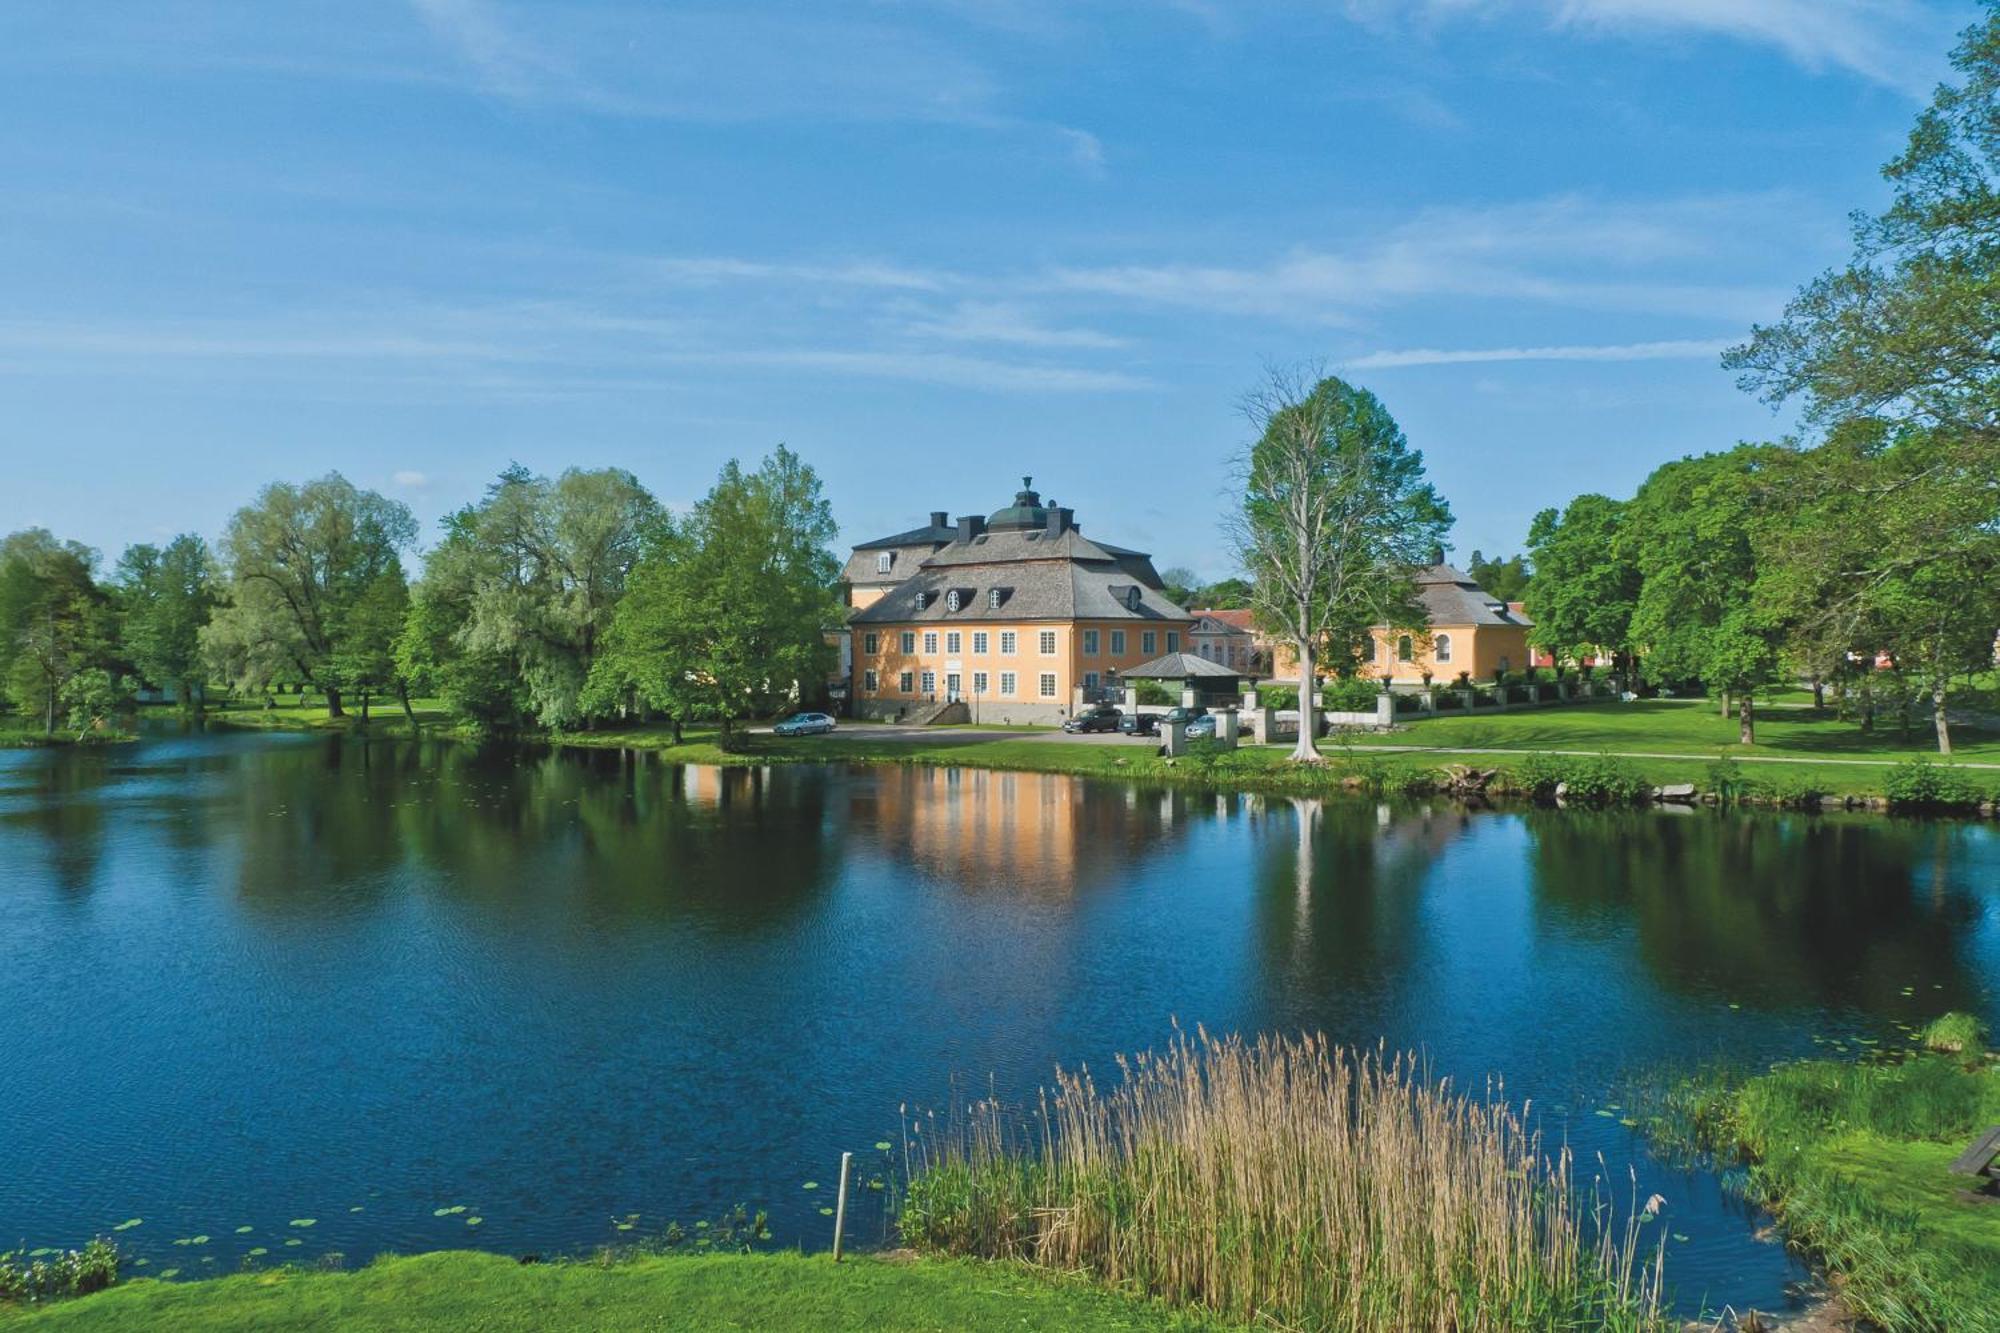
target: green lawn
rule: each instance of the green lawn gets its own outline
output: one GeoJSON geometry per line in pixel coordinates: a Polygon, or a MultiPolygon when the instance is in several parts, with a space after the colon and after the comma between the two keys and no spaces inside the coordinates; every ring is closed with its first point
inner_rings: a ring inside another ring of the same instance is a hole
{"type": "Polygon", "coordinates": [[[2000,1122],[2000,1067],[1964,1068],[1955,1057],[1915,1055],[1875,1062],[1811,1061],[1780,1066],[1737,1085],[1708,1088],[1700,1078],[1689,1081],[1687,1105],[1698,1107],[1690,1140],[1729,1156],[1740,1149],[1750,1160],[1749,1187],[1775,1209],[1792,1239],[1828,1263],[1846,1305],[1893,1333],[1993,1333],[2000,1328],[2000,1202],[1969,1201],[1964,1195],[1968,1182],[1949,1173],[1949,1165],[1979,1131],[2000,1122]]]}
{"type": "MultiPolygon", "coordinates": [[[[1880,719],[1872,734],[1829,713],[1790,709],[1762,711],[1756,721],[1757,744],[1740,746],[1736,719],[1723,719],[1713,702],[1643,700],[1630,703],[1608,703],[1467,714],[1450,713],[1418,720],[1402,715],[1407,725],[1396,732],[1359,738],[1361,744],[1414,745],[1442,749],[1501,748],[1714,755],[1725,752],[1743,758],[1853,759],[1895,762],[1921,754],[1935,758],[1935,736],[1927,719],[1914,723],[1905,738],[1890,719],[1880,719]]],[[[1963,761],[2000,764],[2000,734],[1954,727],[1954,758],[1963,761]]]]}
{"type": "Polygon", "coordinates": [[[823,1255],[660,1255],[605,1264],[582,1262],[523,1265],[506,1256],[462,1251],[383,1259],[353,1272],[275,1270],[193,1282],[133,1281],[91,1296],[9,1316],[0,1305],[0,1328],[21,1333],[68,1330],[387,1330],[856,1330],[862,1333],[917,1333],[921,1330],[1199,1330],[1225,1326],[1010,1264],[862,1257],[837,1266],[823,1255]]]}

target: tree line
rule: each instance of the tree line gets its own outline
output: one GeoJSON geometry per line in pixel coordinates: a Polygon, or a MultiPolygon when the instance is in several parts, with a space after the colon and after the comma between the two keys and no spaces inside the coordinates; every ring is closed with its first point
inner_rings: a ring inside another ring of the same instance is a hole
{"type": "Polygon", "coordinates": [[[1724,356],[1743,388],[1773,403],[1800,402],[1811,437],[1682,459],[1655,470],[1629,499],[1587,494],[1538,516],[1528,537],[1533,571],[1527,592],[1538,642],[1557,653],[1640,656],[1645,675],[1660,684],[1697,680],[1737,698],[1742,741],[1754,739],[1754,689],[1785,676],[1836,688],[1868,727],[1883,701],[1906,716],[1915,702],[1931,714],[1940,752],[1950,752],[1953,690],[1993,665],[2000,614],[2000,138],[2000,16],[1990,15],[1965,33],[1952,59],[1963,81],[1941,88],[1884,174],[1893,196],[1882,214],[1857,218],[1850,262],[1807,283],[1773,323],[1724,356]]]}
{"type": "Polygon", "coordinates": [[[83,733],[152,687],[198,708],[211,684],[261,695],[288,687],[321,693],[333,718],[391,699],[413,723],[412,697],[437,696],[456,719],[492,731],[575,728],[645,714],[731,723],[769,710],[801,684],[813,690],[832,663],[824,632],[839,621],[832,513],[813,470],[782,445],[751,471],[731,462],[687,515],[668,513],[629,471],[572,469],[552,479],[511,466],[475,501],[447,517],[412,581],[404,560],[416,554],[417,524],[406,505],[333,474],[299,484],[274,482],[233,515],[217,544],[187,533],[160,547],[134,544],[106,571],[93,550],[34,528],[0,540],[0,680],[7,703],[51,734],[66,726],[83,733]]]}

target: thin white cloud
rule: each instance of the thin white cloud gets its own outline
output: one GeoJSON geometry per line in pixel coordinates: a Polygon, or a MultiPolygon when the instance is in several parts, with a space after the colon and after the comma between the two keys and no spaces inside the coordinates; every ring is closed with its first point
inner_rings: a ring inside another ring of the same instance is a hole
{"type": "Polygon", "coordinates": [[[1595,362],[1623,362],[1684,359],[1703,360],[1714,358],[1737,339],[1681,339],[1621,344],[1532,346],[1473,349],[1441,349],[1423,348],[1379,351],[1346,360],[1341,364],[1350,369],[1366,369],[1534,361],[1595,362]]]}
{"type": "Polygon", "coordinates": [[[393,473],[392,482],[398,488],[409,490],[421,490],[429,484],[429,478],[424,472],[415,470],[400,470],[393,473]]]}
{"type": "Polygon", "coordinates": [[[963,302],[941,317],[913,321],[907,332],[920,337],[934,337],[956,342],[987,342],[1037,347],[1114,348],[1125,345],[1127,340],[1087,328],[1049,327],[1015,303],[963,302]]]}
{"type": "Polygon", "coordinates": [[[790,368],[856,377],[901,380],[985,391],[1058,393],[1128,391],[1152,387],[1149,381],[1130,374],[1065,366],[1020,363],[942,353],[886,351],[860,351],[806,348],[722,351],[674,356],[672,360],[714,365],[790,368]]]}
{"type": "Polygon", "coordinates": [[[1922,97],[1943,69],[1942,57],[1955,27],[1969,21],[1969,10],[1955,14],[1913,0],[1345,0],[1348,14],[1374,28],[1386,29],[1413,22],[1431,28],[1468,19],[1490,21],[1531,14],[1558,31],[1640,38],[1675,33],[1720,37],[1772,48],[1809,71],[1841,69],[1875,83],[1922,97]]]}
{"type": "Polygon", "coordinates": [[[710,286],[736,281],[766,282],[922,291],[937,291],[957,281],[952,275],[928,272],[882,262],[803,263],[759,261],[730,256],[664,257],[643,262],[642,267],[656,277],[675,284],[710,286]]]}

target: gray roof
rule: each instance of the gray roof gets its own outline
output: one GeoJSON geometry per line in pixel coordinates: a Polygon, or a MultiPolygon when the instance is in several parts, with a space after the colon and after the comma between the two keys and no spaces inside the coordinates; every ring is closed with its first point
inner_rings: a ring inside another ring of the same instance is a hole
{"type": "Polygon", "coordinates": [[[1194,677],[1227,678],[1240,678],[1244,673],[1197,655],[1182,652],[1168,654],[1143,664],[1125,670],[1120,673],[1122,679],[1184,679],[1194,677]]]}
{"type": "Polygon", "coordinates": [[[1437,564],[1427,568],[1418,575],[1419,597],[1431,626],[1470,625],[1508,625],[1532,627],[1532,620],[1482,589],[1464,572],[1445,564],[1437,564]]]}
{"type": "Polygon", "coordinates": [[[958,535],[955,526],[927,525],[901,533],[858,543],[853,546],[853,550],[869,550],[881,548],[927,545],[940,545],[951,542],[958,535]]]}
{"type": "Polygon", "coordinates": [[[1085,619],[1185,622],[1191,617],[1156,588],[1138,580],[1126,563],[1113,559],[1072,531],[1043,543],[1041,532],[989,533],[971,543],[955,543],[931,555],[914,575],[853,616],[853,623],[960,622],[1085,619]],[[958,611],[948,610],[950,591],[960,592],[958,611]],[[1000,605],[989,606],[989,592],[1001,590],[1000,605]]]}

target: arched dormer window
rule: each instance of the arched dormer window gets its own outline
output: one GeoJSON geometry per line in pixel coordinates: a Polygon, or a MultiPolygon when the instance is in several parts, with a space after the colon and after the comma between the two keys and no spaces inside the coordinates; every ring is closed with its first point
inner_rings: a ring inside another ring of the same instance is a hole
{"type": "Polygon", "coordinates": [[[960,608],[961,595],[958,589],[951,589],[946,596],[946,608],[948,612],[957,612],[960,608]]]}
{"type": "Polygon", "coordinates": [[[1137,611],[1140,607],[1142,598],[1140,587],[1134,586],[1127,590],[1126,601],[1129,610],[1137,611]]]}
{"type": "Polygon", "coordinates": [[[1002,603],[1003,595],[1001,588],[996,587],[989,590],[987,594],[987,605],[989,609],[998,609],[1002,603]]]}

